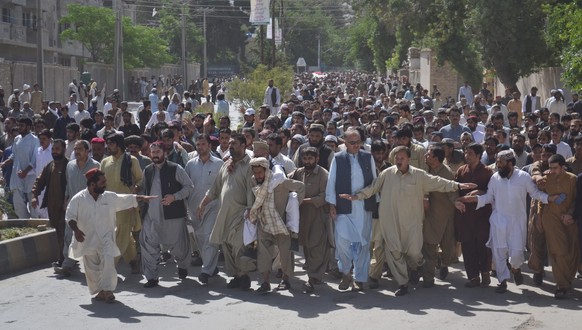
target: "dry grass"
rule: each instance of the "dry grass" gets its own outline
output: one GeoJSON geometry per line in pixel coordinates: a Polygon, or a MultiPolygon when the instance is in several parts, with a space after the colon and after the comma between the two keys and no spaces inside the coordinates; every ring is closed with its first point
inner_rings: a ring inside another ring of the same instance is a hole
{"type": "Polygon", "coordinates": [[[14,227],[10,228],[6,228],[0,229],[0,241],[11,239],[13,238],[25,236],[30,234],[39,232],[40,231],[36,228],[26,227],[14,227]]]}

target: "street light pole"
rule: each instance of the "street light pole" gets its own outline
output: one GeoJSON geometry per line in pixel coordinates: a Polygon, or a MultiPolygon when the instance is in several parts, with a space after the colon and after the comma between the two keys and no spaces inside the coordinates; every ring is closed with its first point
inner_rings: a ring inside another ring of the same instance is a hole
{"type": "Polygon", "coordinates": [[[114,88],[119,88],[120,82],[120,76],[119,72],[120,64],[119,52],[120,44],[120,20],[121,13],[119,4],[121,3],[121,0],[115,0],[115,4],[114,8],[116,8],[116,24],[114,44],[114,50],[115,72],[115,81],[114,88]]]}
{"type": "Polygon", "coordinates": [[[37,34],[37,63],[36,67],[37,71],[37,82],[40,86],[40,90],[44,90],[44,54],[42,38],[42,17],[41,0],[36,0],[37,8],[37,18],[36,22],[37,34]]]}
{"type": "Polygon", "coordinates": [[[203,55],[204,69],[204,73],[203,78],[207,78],[207,68],[208,64],[207,59],[207,35],[206,16],[207,8],[203,8],[203,28],[204,40],[203,55]]]}
{"type": "Polygon", "coordinates": [[[321,72],[321,35],[319,32],[317,36],[318,44],[318,50],[317,61],[318,71],[321,72]]]}
{"type": "Polygon", "coordinates": [[[186,6],[186,2],[184,1],[182,5],[182,36],[181,40],[182,48],[183,71],[183,83],[187,88],[188,80],[188,71],[187,67],[186,48],[186,19],[185,14],[186,6]]]}
{"type": "Polygon", "coordinates": [[[115,84],[114,88],[117,88],[120,92],[121,99],[124,100],[125,98],[124,68],[123,49],[123,23],[122,25],[123,17],[123,0],[115,0],[116,2],[114,8],[116,8],[117,13],[116,18],[116,29],[114,45],[115,76],[115,84]]]}

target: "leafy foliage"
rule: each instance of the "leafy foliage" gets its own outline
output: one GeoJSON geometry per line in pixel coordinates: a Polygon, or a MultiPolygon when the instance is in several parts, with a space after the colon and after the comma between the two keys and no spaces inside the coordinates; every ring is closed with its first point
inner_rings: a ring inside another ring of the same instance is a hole
{"type": "Polygon", "coordinates": [[[61,33],[61,37],[65,40],[75,40],[81,42],[89,51],[94,62],[103,60],[108,57],[112,58],[113,49],[112,40],[114,39],[115,23],[115,17],[111,9],[101,7],[85,6],[76,4],[72,4],[67,7],[68,11],[67,15],[61,18],[60,23],[67,24],[74,27],[66,29],[61,33]]]}
{"type": "Polygon", "coordinates": [[[288,66],[278,66],[270,70],[264,65],[258,65],[256,69],[249,74],[246,79],[237,78],[227,84],[227,95],[230,101],[238,100],[246,107],[258,107],[263,103],[265,90],[269,79],[274,79],[274,86],[280,89],[281,97],[284,98],[291,93],[290,86],[292,86],[294,74],[292,68],[288,66]]]}
{"type": "MultiPolygon", "coordinates": [[[[373,34],[383,35],[382,39],[370,40],[370,46],[376,46],[379,40],[390,40],[383,37],[392,31],[397,40],[392,51],[386,55],[385,50],[370,47],[375,59],[375,64],[378,69],[376,57],[384,58],[389,66],[399,65],[405,59],[407,48],[413,45],[419,47],[430,47],[435,53],[440,63],[447,61],[466,79],[476,86],[482,78],[483,68],[492,69],[506,86],[514,88],[518,79],[535,71],[541,66],[551,61],[552,57],[543,39],[544,19],[543,5],[548,0],[517,0],[513,1],[499,0],[355,0],[359,11],[378,20],[381,24],[368,24],[373,34]],[[384,33],[382,23],[387,27],[384,33]]],[[[364,16],[367,21],[371,19],[364,16]]]]}
{"type": "MultiPolygon", "coordinates": [[[[88,49],[91,54],[92,61],[98,62],[113,63],[115,31],[115,14],[112,10],[107,8],[69,4],[68,9],[68,14],[59,21],[70,26],[61,33],[61,37],[66,40],[75,40],[80,42],[88,49]]],[[[125,17],[121,20],[123,25],[124,55],[125,67],[129,69],[137,67],[158,67],[165,63],[171,62],[173,58],[169,55],[167,42],[162,38],[156,29],[139,25],[133,25],[129,18],[125,17]]]]}
{"type": "Polygon", "coordinates": [[[582,8],[575,2],[570,3],[544,7],[548,14],[547,27],[545,37],[551,49],[555,51],[559,60],[564,68],[563,78],[568,85],[574,89],[578,90],[582,89],[582,8]]]}

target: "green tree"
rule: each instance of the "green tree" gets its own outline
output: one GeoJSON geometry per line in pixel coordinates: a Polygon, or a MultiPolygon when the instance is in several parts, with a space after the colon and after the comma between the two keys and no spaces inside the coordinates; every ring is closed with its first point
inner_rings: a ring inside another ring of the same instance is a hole
{"type": "Polygon", "coordinates": [[[582,9],[579,4],[575,1],[571,3],[559,4],[552,6],[546,6],[546,11],[548,14],[547,27],[545,37],[551,49],[554,50],[554,55],[564,68],[563,78],[567,85],[576,90],[582,89],[582,9]]]}
{"type": "Polygon", "coordinates": [[[244,107],[257,107],[263,104],[265,90],[269,79],[273,79],[275,86],[280,89],[281,97],[284,98],[292,92],[291,88],[293,82],[294,74],[291,67],[282,65],[269,70],[266,65],[258,65],[256,69],[246,76],[248,77],[245,80],[237,78],[227,84],[227,96],[230,101],[239,100],[244,107]]]}
{"type": "MultiPolygon", "coordinates": [[[[113,62],[115,31],[115,14],[112,9],[72,4],[68,7],[68,14],[60,19],[60,23],[64,23],[70,26],[61,33],[63,40],[73,40],[81,42],[88,50],[91,55],[91,60],[95,62],[102,61],[109,64],[113,62]]],[[[125,67],[129,69],[137,67],[158,67],[173,60],[169,54],[167,42],[161,38],[157,30],[146,26],[133,25],[129,17],[124,17],[122,21],[123,27],[123,46],[125,67]]]]}
{"type": "Polygon", "coordinates": [[[518,0],[514,1],[500,0],[467,0],[470,9],[468,24],[469,30],[473,32],[472,38],[476,41],[477,49],[482,58],[484,67],[494,69],[496,74],[504,85],[512,91],[517,91],[516,81],[521,77],[531,74],[547,63],[551,56],[543,36],[545,16],[542,7],[546,0],[518,0]]]}
{"type": "MultiPolygon", "coordinates": [[[[182,58],[182,9],[178,6],[171,6],[168,4],[160,9],[156,16],[158,19],[158,29],[160,37],[167,41],[168,45],[168,51],[176,60],[182,58]]],[[[203,41],[202,33],[194,21],[190,10],[187,7],[184,11],[185,18],[186,44],[187,59],[200,61],[202,57],[201,52],[203,41]]]]}
{"type": "Polygon", "coordinates": [[[73,40],[81,42],[87,49],[91,55],[91,61],[96,62],[102,60],[108,57],[112,59],[114,34],[115,28],[115,16],[111,9],[101,7],[85,6],[74,4],[67,6],[68,14],[60,19],[60,23],[70,26],[61,33],[61,37],[65,40],[73,40]]]}

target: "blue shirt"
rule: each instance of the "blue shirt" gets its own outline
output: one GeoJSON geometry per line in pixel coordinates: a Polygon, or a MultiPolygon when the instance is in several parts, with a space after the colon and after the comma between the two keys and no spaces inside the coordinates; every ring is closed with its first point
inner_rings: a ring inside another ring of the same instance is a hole
{"type": "Polygon", "coordinates": [[[36,176],[35,168],[36,166],[36,152],[40,145],[38,138],[31,133],[24,136],[18,135],[14,140],[12,148],[12,153],[10,157],[13,160],[11,178],[10,180],[12,189],[22,189],[28,192],[32,190],[32,185],[36,176]],[[18,177],[18,171],[23,170],[29,166],[32,168],[24,179],[18,177]]]}
{"type": "Polygon", "coordinates": [[[459,125],[453,126],[449,124],[441,128],[439,132],[443,134],[443,138],[450,138],[456,141],[460,142],[460,137],[463,132],[467,132],[471,134],[472,134],[471,130],[466,126],[463,126],[459,125]]]}
{"type": "Polygon", "coordinates": [[[151,109],[152,113],[156,113],[158,110],[158,101],[159,99],[156,93],[150,93],[148,98],[151,104],[151,109]]]}

